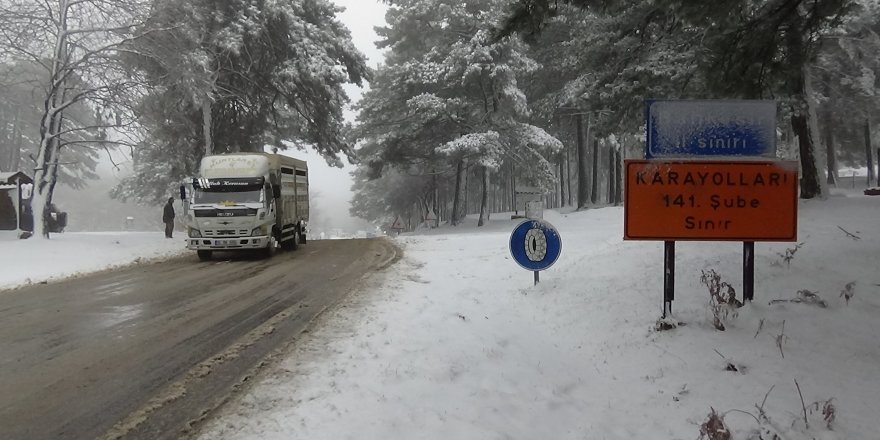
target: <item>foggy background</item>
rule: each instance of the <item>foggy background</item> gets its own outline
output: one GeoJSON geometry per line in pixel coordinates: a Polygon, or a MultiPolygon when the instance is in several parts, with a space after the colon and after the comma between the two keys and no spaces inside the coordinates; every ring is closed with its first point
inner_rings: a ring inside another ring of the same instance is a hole
{"type": "MultiPolygon", "coordinates": [[[[111,199],[108,192],[129,172],[130,160],[126,151],[114,150],[111,157],[120,169],[115,168],[105,153],[97,170],[102,179],[88,182],[88,187],[82,190],[75,190],[63,185],[57,186],[54,201],[59,210],[68,212],[68,231],[109,231],[126,229],[126,217],[133,217],[131,229],[141,231],[155,230],[158,234],[163,230],[161,206],[148,206],[111,199]]],[[[374,226],[362,219],[350,217],[349,210],[352,180],[350,174],[355,168],[344,159],[345,165],[342,169],[328,166],[324,158],[313,151],[286,150],[280,153],[308,161],[310,188],[310,238],[317,238],[321,231],[329,235],[336,233],[353,234],[358,230],[373,231],[374,226]]],[[[378,38],[372,27],[385,25],[384,17],[387,6],[375,0],[332,0],[347,10],[337,17],[350,29],[355,46],[368,57],[368,66],[375,69],[382,59],[382,53],[373,44],[378,38]]],[[[344,87],[352,103],[358,102],[363,91],[357,86],[349,84],[344,87]]],[[[180,216],[182,208],[175,188],[169,188],[169,197],[176,197],[175,209],[180,216]]],[[[344,113],[347,122],[353,122],[355,114],[348,107],[344,113]]]]}

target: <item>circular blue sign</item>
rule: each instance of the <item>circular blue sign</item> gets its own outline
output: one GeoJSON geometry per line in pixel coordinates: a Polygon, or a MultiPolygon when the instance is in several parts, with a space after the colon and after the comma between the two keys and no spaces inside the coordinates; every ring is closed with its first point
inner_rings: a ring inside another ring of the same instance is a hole
{"type": "Polygon", "coordinates": [[[550,223],[540,220],[530,219],[519,224],[511,234],[509,246],[511,254],[516,262],[525,269],[532,271],[538,271],[546,269],[554,264],[561,252],[562,242],[558,232],[550,223]]]}

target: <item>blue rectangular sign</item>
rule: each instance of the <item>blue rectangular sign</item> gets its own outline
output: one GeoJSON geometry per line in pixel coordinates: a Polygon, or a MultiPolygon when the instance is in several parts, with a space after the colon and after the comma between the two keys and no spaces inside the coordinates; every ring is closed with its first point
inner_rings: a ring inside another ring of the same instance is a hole
{"type": "Polygon", "coordinates": [[[647,100],[646,105],[646,118],[647,138],[645,154],[646,159],[661,158],[683,158],[699,156],[721,157],[726,156],[739,158],[751,156],[776,157],[776,102],[771,100],[647,100]]]}

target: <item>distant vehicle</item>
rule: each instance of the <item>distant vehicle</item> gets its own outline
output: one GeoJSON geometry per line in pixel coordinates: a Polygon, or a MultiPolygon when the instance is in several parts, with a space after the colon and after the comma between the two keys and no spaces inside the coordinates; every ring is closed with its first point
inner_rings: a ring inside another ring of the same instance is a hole
{"type": "Polygon", "coordinates": [[[273,256],[278,247],[287,250],[294,250],[306,242],[306,229],[309,216],[308,167],[307,162],[282,155],[263,153],[236,153],[206,156],[202,159],[199,176],[181,186],[181,197],[184,201],[184,223],[188,232],[187,248],[195,250],[201,260],[210,260],[214,251],[260,250],[268,257],[273,256]]]}

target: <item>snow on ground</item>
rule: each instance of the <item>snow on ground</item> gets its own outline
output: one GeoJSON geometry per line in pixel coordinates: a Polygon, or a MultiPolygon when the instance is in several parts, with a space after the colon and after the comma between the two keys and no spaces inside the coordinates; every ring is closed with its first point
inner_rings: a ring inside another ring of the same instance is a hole
{"type": "MultiPolygon", "coordinates": [[[[799,247],[788,265],[781,256],[797,243],[756,243],[756,301],[742,309],[722,333],[712,327],[706,287],[700,283],[701,270],[715,269],[741,292],[741,243],[678,243],[674,317],[684,324],[671,331],[654,331],[662,300],[662,243],[622,241],[622,208],[603,208],[574,213],[545,212],[545,218],[556,226],[563,239],[562,257],[532,286],[532,275],[515,264],[507,252],[509,235],[517,222],[497,213],[487,227],[476,228],[474,218],[458,228],[444,228],[394,238],[405,251],[402,261],[370,278],[334,311],[326,313],[284,360],[270,367],[248,391],[237,396],[203,431],[202,439],[696,439],[711,407],[723,414],[736,439],[745,439],[759,427],[777,431],[782,439],[876,439],[880,397],[880,197],[865,197],[857,191],[838,192],[827,200],[800,203],[799,247]],[[828,307],[793,303],[767,304],[772,299],[792,299],[803,288],[816,292],[828,307]],[[830,431],[821,412],[829,398],[835,409],[830,431]],[[849,303],[839,293],[853,280],[856,292],[849,303]]],[[[160,232],[56,233],[51,240],[18,240],[0,233],[0,290],[185,253],[180,239],[166,240],[160,232]]]]}
{"type": "Polygon", "coordinates": [[[574,213],[544,212],[563,238],[563,254],[534,287],[531,274],[514,263],[508,253],[508,237],[517,222],[496,214],[488,227],[477,229],[472,218],[467,225],[395,238],[405,252],[403,259],[383,274],[372,277],[334,311],[327,313],[281,362],[271,367],[248,391],[238,396],[201,432],[205,439],[696,439],[712,407],[723,415],[735,439],[746,439],[760,427],[785,439],[876,439],[880,399],[880,198],[852,193],[800,204],[799,247],[788,265],[781,256],[796,243],[756,243],[756,301],[739,310],[723,332],[712,327],[706,287],[700,283],[701,270],[714,269],[741,292],[742,243],[678,243],[674,317],[684,325],[660,333],[653,328],[662,306],[662,243],[622,241],[622,208],[603,208],[574,213]],[[817,293],[828,307],[794,303],[767,304],[772,299],[792,299],[803,288],[817,293]],[[856,293],[848,303],[839,293],[854,280],[856,293]],[[834,418],[829,425],[822,413],[830,400],[834,418]],[[851,239],[840,227],[860,238],[851,239]]]}
{"type": "Polygon", "coordinates": [[[50,241],[31,238],[24,240],[17,239],[15,233],[10,231],[0,231],[0,290],[38,283],[56,281],[69,277],[126,265],[166,258],[181,254],[186,250],[182,239],[166,239],[163,232],[67,232],[51,235],[50,241]]]}

